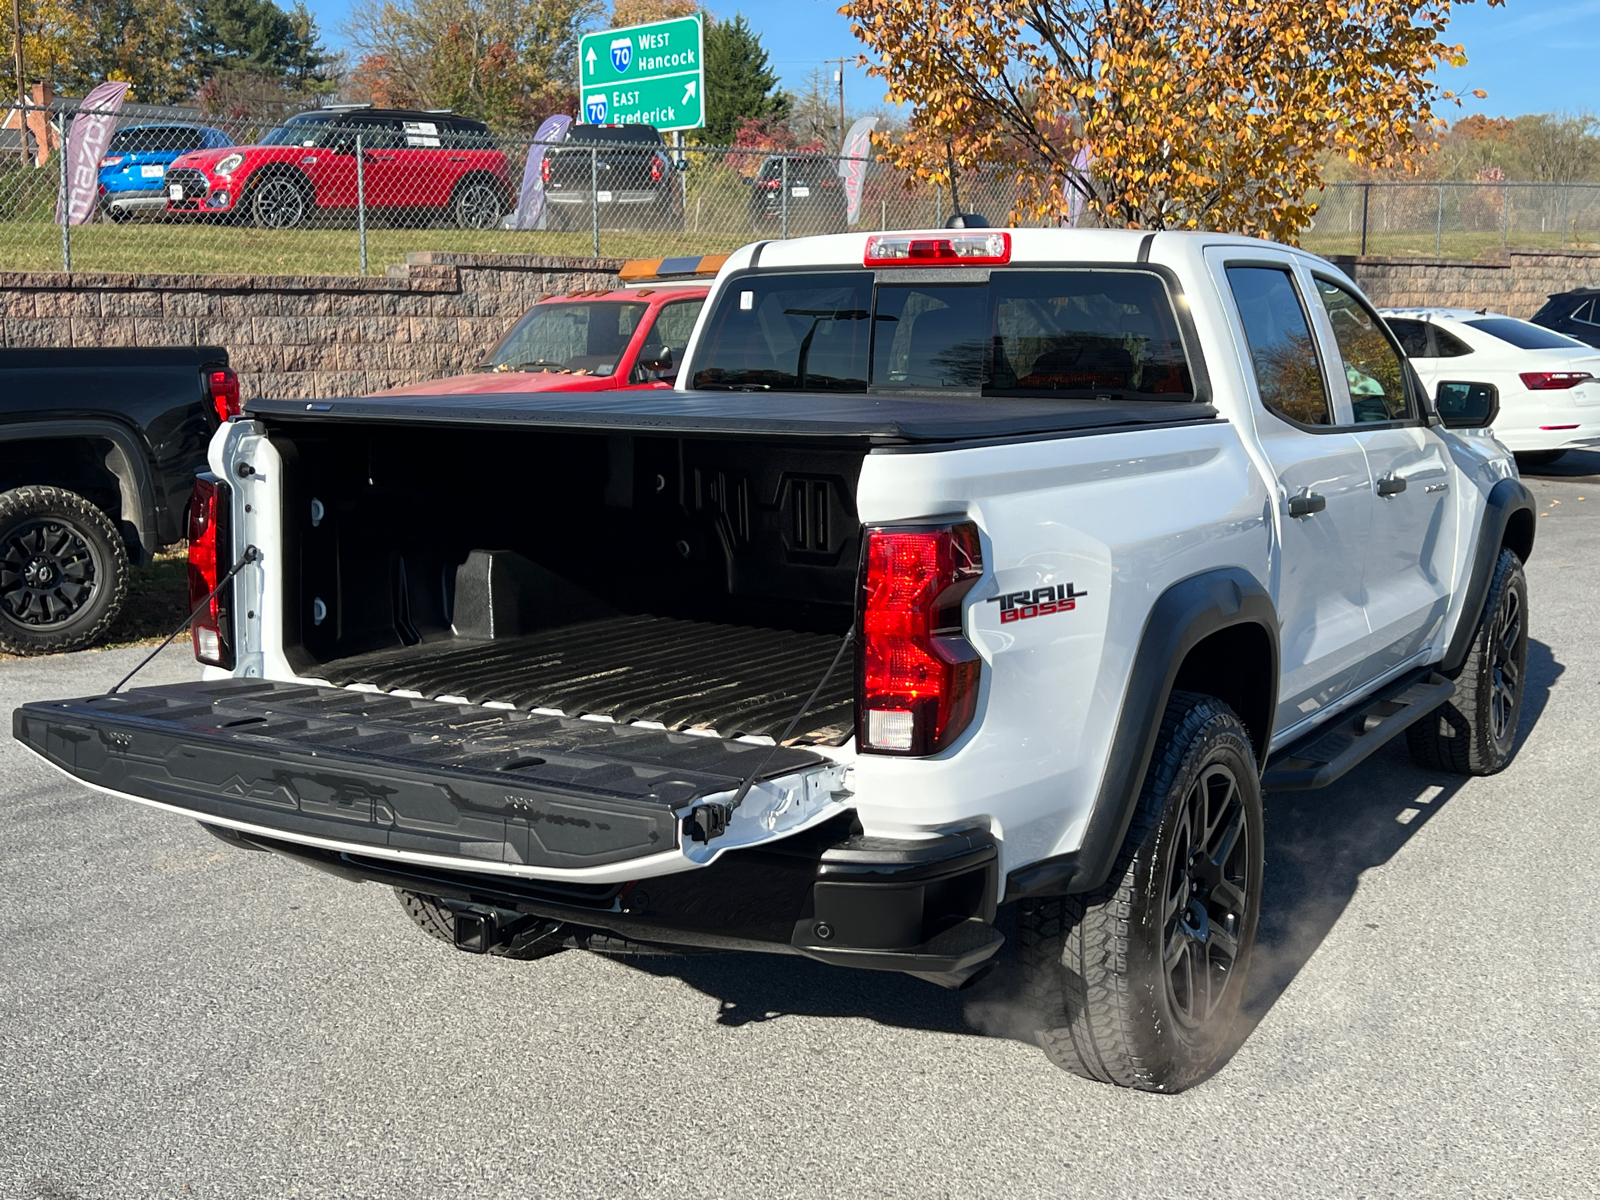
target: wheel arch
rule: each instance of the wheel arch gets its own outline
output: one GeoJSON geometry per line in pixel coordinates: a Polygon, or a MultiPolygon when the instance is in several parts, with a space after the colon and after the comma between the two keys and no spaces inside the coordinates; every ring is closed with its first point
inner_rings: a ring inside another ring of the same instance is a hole
{"type": "Polygon", "coordinates": [[[1172,584],[1151,607],[1138,645],[1098,791],[1079,849],[1019,868],[1008,875],[1005,900],[1090,891],[1104,884],[1127,833],[1153,753],[1167,703],[1174,690],[1193,690],[1213,695],[1231,705],[1244,721],[1260,766],[1271,738],[1279,678],[1278,619],[1270,595],[1257,579],[1241,568],[1218,568],[1172,584]]]}
{"type": "Polygon", "coordinates": [[[45,465],[12,479],[10,469],[0,481],[0,491],[27,485],[56,486],[94,500],[88,494],[96,490],[94,478],[68,466],[72,458],[94,463],[115,482],[120,502],[116,512],[97,504],[121,529],[135,565],[146,565],[160,544],[154,477],[142,447],[130,431],[110,421],[82,420],[76,421],[21,422],[0,427],[0,452],[9,458],[20,452],[45,465]]]}
{"type": "Polygon", "coordinates": [[[1530,490],[1519,479],[1502,479],[1495,484],[1486,498],[1474,556],[1463,579],[1464,597],[1457,623],[1441,665],[1441,671],[1451,678],[1460,671],[1470,650],[1473,634],[1486,601],[1496,564],[1503,549],[1511,549],[1525,564],[1531,555],[1535,539],[1535,505],[1530,490]]]}
{"type": "Polygon", "coordinates": [[[505,210],[509,211],[514,206],[511,183],[486,169],[476,168],[466,172],[452,185],[449,204],[453,206],[463,189],[471,183],[486,183],[494,190],[505,210]]]}

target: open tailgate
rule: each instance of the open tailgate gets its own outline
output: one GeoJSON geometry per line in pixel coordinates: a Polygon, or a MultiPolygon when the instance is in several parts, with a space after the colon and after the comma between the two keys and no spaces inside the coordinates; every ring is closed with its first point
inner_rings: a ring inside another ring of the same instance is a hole
{"type": "Polygon", "coordinates": [[[811,751],[682,734],[658,729],[271,681],[231,679],[135,689],[117,695],[31,703],[13,712],[14,737],[55,765],[86,783],[211,821],[316,843],[462,859],[462,868],[534,875],[571,872],[674,852],[683,842],[681,814],[698,799],[733,790],[770,750],[773,756],[756,778],[769,781],[828,761],[811,751]]]}

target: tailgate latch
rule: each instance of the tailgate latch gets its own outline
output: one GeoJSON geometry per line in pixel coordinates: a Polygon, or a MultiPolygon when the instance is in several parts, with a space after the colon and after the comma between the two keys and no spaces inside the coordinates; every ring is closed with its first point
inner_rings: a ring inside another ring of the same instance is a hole
{"type": "Polygon", "coordinates": [[[691,840],[701,843],[707,843],[725,832],[731,819],[731,807],[718,801],[696,805],[683,819],[683,831],[691,840]]]}

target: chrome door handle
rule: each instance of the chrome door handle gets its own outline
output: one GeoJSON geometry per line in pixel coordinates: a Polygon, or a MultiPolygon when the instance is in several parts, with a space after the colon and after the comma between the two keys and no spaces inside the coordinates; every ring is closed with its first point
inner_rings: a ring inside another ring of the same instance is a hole
{"type": "Polygon", "coordinates": [[[1326,497],[1320,494],[1308,492],[1290,497],[1288,503],[1288,513],[1291,518],[1301,519],[1325,510],[1326,506],[1326,497]]]}
{"type": "Polygon", "coordinates": [[[1405,478],[1391,474],[1376,479],[1376,491],[1379,496],[1384,497],[1398,494],[1405,491],[1408,485],[1405,478]]]}

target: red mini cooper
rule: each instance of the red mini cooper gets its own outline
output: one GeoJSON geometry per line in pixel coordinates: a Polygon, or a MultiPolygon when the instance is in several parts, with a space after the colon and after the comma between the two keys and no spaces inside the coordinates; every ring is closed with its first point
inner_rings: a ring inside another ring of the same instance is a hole
{"type": "Polygon", "coordinates": [[[362,191],[368,211],[403,225],[420,225],[443,217],[468,230],[496,228],[514,203],[516,189],[505,154],[496,147],[485,123],[447,113],[363,108],[333,109],[296,114],[255,144],[192,152],[174,160],[164,176],[168,213],[228,217],[268,228],[287,229],[306,223],[319,215],[354,211],[362,191]]]}

